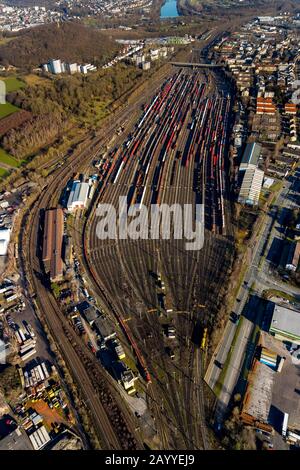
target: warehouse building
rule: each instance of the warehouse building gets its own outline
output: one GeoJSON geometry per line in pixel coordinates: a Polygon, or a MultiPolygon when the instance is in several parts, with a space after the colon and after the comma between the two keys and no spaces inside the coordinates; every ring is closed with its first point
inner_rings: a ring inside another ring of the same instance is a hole
{"type": "Polygon", "coordinates": [[[67,206],[68,211],[73,211],[77,209],[82,209],[86,207],[87,202],[90,188],[89,184],[85,182],[81,182],[77,180],[73,182],[70,194],[68,199],[67,206]]]}
{"type": "MultiPolygon", "coordinates": [[[[257,424],[262,423],[268,426],[269,425],[268,421],[272,400],[272,394],[276,372],[267,365],[255,359],[252,370],[249,374],[247,387],[243,402],[241,414],[241,418],[245,423],[259,427],[257,424]]],[[[271,426],[269,430],[271,431],[271,426]]]]}
{"type": "Polygon", "coordinates": [[[262,149],[261,145],[260,145],[256,143],[248,143],[246,146],[241,162],[239,169],[240,171],[244,171],[248,169],[249,168],[255,169],[257,167],[259,158],[261,154],[262,149]]]}
{"type": "Polygon", "coordinates": [[[275,304],[269,332],[273,335],[278,339],[282,341],[286,341],[295,343],[300,345],[300,312],[283,307],[275,304]]]}
{"type": "Polygon", "coordinates": [[[241,186],[238,198],[238,202],[241,204],[256,206],[258,205],[259,201],[260,194],[263,182],[264,175],[263,171],[256,168],[249,167],[244,173],[244,175],[241,186]]]}
{"type": "Polygon", "coordinates": [[[10,450],[14,451],[21,450],[32,450],[32,446],[30,441],[26,433],[24,432],[18,427],[13,431],[9,434],[0,440],[0,451],[5,451],[10,450]]]}
{"type": "Polygon", "coordinates": [[[35,450],[39,450],[43,448],[51,439],[45,427],[46,426],[42,426],[39,428],[31,434],[30,433],[29,438],[33,447],[35,450]]]}
{"type": "Polygon", "coordinates": [[[104,342],[115,337],[116,335],[113,325],[106,315],[102,315],[94,321],[95,328],[100,336],[102,341],[104,342]]]}
{"type": "Polygon", "coordinates": [[[99,316],[99,314],[97,310],[92,306],[89,306],[83,310],[83,314],[87,322],[88,322],[90,326],[92,326],[99,316]]]}
{"type": "Polygon", "coordinates": [[[46,272],[50,272],[50,279],[53,281],[61,280],[63,273],[62,247],[63,245],[63,233],[64,221],[63,212],[61,208],[55,209],[47,210],[45,214],[43,246],[43,254],[42,256],[46,272]]]}

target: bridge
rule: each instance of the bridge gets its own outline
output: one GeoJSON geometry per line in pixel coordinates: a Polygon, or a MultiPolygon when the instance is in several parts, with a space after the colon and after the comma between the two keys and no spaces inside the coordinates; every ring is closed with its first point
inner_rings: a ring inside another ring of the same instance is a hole
{"type": "Polygon", "coordinates": [[[226,65],[223,64],[219,64],[203,63],[183,62],[169,62],[174,66],[183,67],[202,68],[222,68],[226,65]]]}

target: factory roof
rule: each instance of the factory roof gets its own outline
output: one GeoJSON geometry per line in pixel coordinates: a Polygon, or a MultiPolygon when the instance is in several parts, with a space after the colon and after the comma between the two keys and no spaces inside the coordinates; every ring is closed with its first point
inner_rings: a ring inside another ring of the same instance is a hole
{"type": "Polygon", "coordinates": [[[271,405],[274,380],[275,371],[268,366],[255,359],[252,370],[249,374],[247,389],[244,399],[242,412],[247,414],[262,422],[267,422],[271,405]]]}
{"type": "Polygon", "coordinates": [[[51,439],[45,427],[46,426],[42,426],[39,428],[31,434],[30,434],[29,438],[35,450],[38,450],[44,447],[51,439]]]}
{"type": "Polygon", "coordinates": [[[248,143],[244,152],[241,163],[248,164],[257,165],[259,156],[260,156],[261,150],[262,149],[260,145],[256,143],[248,143]]]}
{"type": "Polygon", "coordinates": [[[89,324],[93,324],[94,321],[99,317],[99,313],[98,312],[94,307],[90,306],[83,310],[83,312],[85,317],[89,324]]]}
{"type": "Polygon", "coordinates": [[[29,439],[28,439],[27,435],[18,428],[2,439],[0,441],[0,451],[5,450],[32,450],[32,446],[29,439]]]}
{"type": "Polygon", "coordinates": [[[238,201],[243,204],[247,204],[256,205],[258,204],[264,176],[264,172],[258,168],[248,167],[245,172],[244,176],[240,190],[238,201]]]}
{"type": "Polygon", "coordinates": [[[50,275],[51,279],[55,280],[62,276],[63,268],[62,253],[63,231],[63,226],[64,222],[63,213],[62,209],[58,208],[59,209],[53,209],[46,211],[45,218],[44,230],[43,247],[43,262],[49,263],[50,271],[50,275]]]}
{"type": "Polygon", "coordinates": [[[77,205],[85,205],[88,196],[89,188],[90,187],[88,183],[78,181],[74,181],[72,186],[67,205],[68,209],[73,207],[77,205]]]}
{"type": "Polygon", "coordinates": [[[300,312],[283,307],[275,304],[274,308],[273,315],[270,327],[270,332],[277,333],[281,333],[292,341],[296,339],[300,340],[300,312]]]}
{"type": "Polygon", "coordinates": [[[103,315],[96,319],[94,323],[103,339],[106,340],[111,338],[115,336],[116,334],[112,324],[110,322],[108,318],[104,315],[103,315]]]}

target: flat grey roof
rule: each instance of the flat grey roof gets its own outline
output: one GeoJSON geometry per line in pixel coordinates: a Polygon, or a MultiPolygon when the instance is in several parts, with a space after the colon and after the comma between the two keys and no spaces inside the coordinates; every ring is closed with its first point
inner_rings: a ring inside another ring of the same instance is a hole
{"type": "Polygon", "coordinates": [[[245,151],[244,151],[241,163],[257,165],[259,157],[261,153],[262,148],[260,144],[254,143],[248,143],[246,146],[245,151]]]}
{"type": "Polygon", "coordinates": [[[28,437],[26,433],[21,431],[18,427],[17,429],[13,431],[8,435],[2,439],[0,441],[0,451],[3,450],[33,450],[33,448],[28,437]]]}
{"type": "Polygon", "coordinates": [[[104,315],[101,315],[100,317],[95,320],[95,325],[97,328],[100,334],[104,340],[108,339],[116,334],[114,329],[108,318],[104,315]]]}
{"type": "Polygon", "coordinates": [[[89,307],[83,310],[83,313],[86,318],[87,321],[90,322],[94,321],[99,317],[99,313],[97,311],[93,306],[89,306],[89,307]]]}
{"type": "Polygon", "coordinates": [[[277,305],[275,305],[274,309],[271,323],[270,330],[276,332],[276,331],[286,333],[296,337],[300,337],[300,312],[287,308],[277,305]]]}

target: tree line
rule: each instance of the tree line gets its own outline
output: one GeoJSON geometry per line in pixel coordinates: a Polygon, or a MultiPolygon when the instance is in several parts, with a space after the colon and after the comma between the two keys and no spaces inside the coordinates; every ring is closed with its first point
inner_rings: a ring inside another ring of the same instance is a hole
{"type": "Polygon", "coordinates": [[[2,137],[1,144],[5,150],[19,160],[31,155],[39,149],[51,144],[57,137],[69,127],[71,122],[83,123],[85,118],[97,102],[113,102],[133,87],[143,72],[136,67],[119,64],[115,67],[87,75],[78,74],[71,76],[62,76],[53,80],[50,86],[34,85],[14,92],[8,95],[8,100],[13,104],[32,113],[32,118],[17,128],[9,131],[2,137]]]}
{"type": "Polygon", "coordinates": [[[91,62],[99,66],[107,61],[119,50],[119,46],[107,33],[85,26],[78,22],[66,22],[64,23],[54,23],[20,31],[17,37],[4,44],[0,44],[0,63],[4,65],[12,65],[26,70],[40,65],[47,62],[52,58],[59,58],[67,62],[80,62],[86,63],[91,62]]]}

